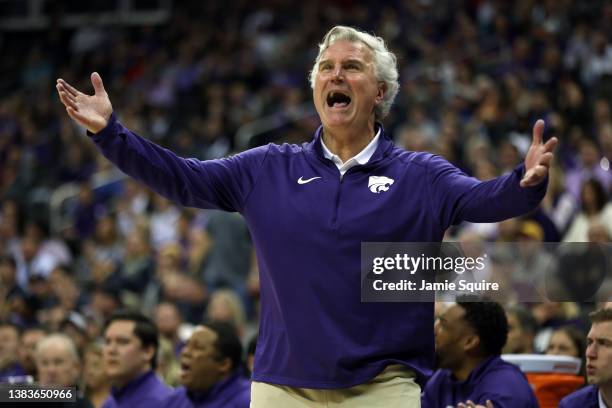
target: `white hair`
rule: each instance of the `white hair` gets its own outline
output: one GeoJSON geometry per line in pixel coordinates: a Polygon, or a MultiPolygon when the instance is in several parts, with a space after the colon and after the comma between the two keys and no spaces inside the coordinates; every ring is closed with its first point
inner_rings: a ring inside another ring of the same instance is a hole
{"type": "Polygon", "coordinates": [[[347,26],[335,26],[326,34],[323,40],[319,45],[319,52],[317,56],[312,70],[309,75],[310,86],[314,89],[316,73],[318,72],[320,59],[325,50],[332,44],[338,41],[362,42],[372,51],[376,78],[385,83],[386,89],[382,102],[375,107],[375,119],[380,120],[386,117],[397,94],[399,89],[397,61],[396,57],[392,52],[388,50],[383,39],[347,26]]]}
{"type": "Polygon", "coordinates": [[[36,346],[36,350],[35,354],[37,359],[41,358],[43,354],[48,347],[56,344],[61,346],[72,357],[75,362],[80,362],[79,354],[74,342],[70,337],[64,334],[58,333],[54,333],[45,337],[38,342],[36,346]]]}

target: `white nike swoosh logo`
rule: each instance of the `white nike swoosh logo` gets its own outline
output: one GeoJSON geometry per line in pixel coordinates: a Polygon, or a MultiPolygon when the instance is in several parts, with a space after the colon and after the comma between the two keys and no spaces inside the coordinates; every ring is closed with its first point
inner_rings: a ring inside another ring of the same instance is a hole
{"type": "Polygon", "coordinates": [[[317,176],[305,180],[300,177],[297,182],[299,183],[297,184],[306,184],[314,180],[322,178],[321,176],[317,176]]]}

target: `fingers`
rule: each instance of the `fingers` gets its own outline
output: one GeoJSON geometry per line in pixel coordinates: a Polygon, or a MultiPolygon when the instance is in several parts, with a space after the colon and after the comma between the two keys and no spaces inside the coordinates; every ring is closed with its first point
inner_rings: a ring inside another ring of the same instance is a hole
{"type": "Polygon", "coordinates": [[[82,124],[86,123],[87,118],[84,116],[77,110],[67,105],[66,110],[69,116],[78,123],[82,124]]]}
{"type": "MultiPolygon", "coordinates": [[[[476,405],[473,401],[469,400],[465,403],[459,403],[457,406],[457,408],[474,408],[483,407],[480,405],[476,405]]],[[[488,405],[487,408],[489,408],[488,405]]],[[[486,401],[489,402],[491,401],[486,401]]]]}
{"type": "Polygon", "coordinates": [[[540,160],[540,164],[545,166],[549,168],[552,161],[554,156],[552,152],[548,152],[543,154],[540,160]]]}
{"type": "Polygon", "coordinates": [[[486,407],[489,408],[494,408],[493,403],[489,400],[487,400],[486,403],[486,407]]]}
{"type": "Polygon", "coordinates": [[[57,85],[61,85],[64,90],[69,93],[75,97],[82,93],[73,87],[61,78],[57,80],[57,85]]]}
{"type": "Polygon", "coordinates": [[[548,173],[548,167],[541,165],[537,165],[526,173],[520,183],[520,187],[529,187],[534,186],[542,182],[548,173]]]}
{"type": "Polygon", "coordinates": [[[75,110],[78,110],[77,103],[75,97],[63,89],[58,85],[57,87],[59,95],[61,101],[66,107],[70,107],[75,110]]]}
{"type": "Polygon", "coordinates": [[[553,137],[544,144],[544,150],[547,152],[553,152],[556,147],[558,143],[558,139],[555,137],[553,137]]]}
{"type": "Polygon", "coordinates": [[[91,74],[91,80],[94,88],[95,94],[104,94],[106,93],[105,88],[104,88],[102,79],[98,73],[96,72],[95,72],[91,74]]]}
{"type": "Polygon", "coordinates": [[[542,119],[538,119],[540,120],[537,120],[533,128],[533,133],[532,144],[538,145],[542,143],[543,134],[545,125],[545,123],[542,119]]]}

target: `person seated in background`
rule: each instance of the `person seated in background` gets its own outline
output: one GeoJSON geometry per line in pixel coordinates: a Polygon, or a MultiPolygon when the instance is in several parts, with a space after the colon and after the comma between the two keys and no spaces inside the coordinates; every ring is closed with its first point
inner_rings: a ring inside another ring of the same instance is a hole
{"type": "Polygon", "coordinates": [[[586,347],[583,334],[576,328],[572,326],[563,326],[554,330],[551,336],[546,352],[547,355],[557,355],[581,358],[583,357],[586,347]]]}
{"type": "MultiPolygon", "coordinates": [[[[77,386],[80,381],[81,373],[81,363],[77,348],[71,338],[63,334],[56,333],[47,336],[37,343],[35,355],[38,373],[38,384],[45,386],[49,386],[72,387],[77,386]]],[[[89,400],[81,395],[77,387],[76,403],[56,404],[53,405],[69,405],[76,408],[94,408],[89,400]]]]}
{"type": "Polygon", "coordinates": [[[34,379],[38,378],[35,358],[35,354],[37,343],[48,335],[46,329],[41,326],[33,326],[23,330],[20,340],[21,345],[18,350],[19,361],[24,370],[26,375],[34,379]]]}
{"type": "Polygon", "coordinates": [[[156,306],[154,313],[155,324],[157,326],[161,336],[170,342],[174,353],[177,358],[179,357],[181,351],[184,346],[184,341],[180,339],[179,330],[183,321],[182,317],[178,308],[173,302],[162,302],[156,306]]]}
{"type": "Polygon", "coordinates": [[[20,328],[13,323],[0,321],[0,383],[5,382],[12,382],[17,377],[22,377],[26,375],[25,371],[18,361],[18,353],[20,333],[20,328]]]}
{"type": "Polygon", "coordinates": [[[205,317],[205,322],[226,322],[232,325],[241,339],[244,335],[246,330],[246,315],[243,302],[241,300],[239,295],[235,290],[228,288],[222,288],[214,291],[211,295],[207,307],[205,317]]]}
{"type": "Polygon", "coordinates": [[[502,360],[500,355],[507,338],[508,326],[505,311],[497,302],[477,302],[475,298],[465,297],[445,310],[435,322],[435,345],[439,368],[429,380],[424,389],[421,402],[422,408],[435,408],[467,404],[470,408],[476,404],[498,408],[538,408],[538,402],[524,375],[519,368],[502,360]]]}
{"type": "Polygon", "coordinates": [[[85,396],[91,401],[94,408],[101,408],[110,393],[110,380],[106,372],[103,360],[103,350],[102,345],[95,342],[88,345],[85,349],[83,359],[84,364],[83,371],[83,381],[85,396]]]}
{"type": "Polygon", "coordinates": [[[104,334],[103,359],[107,374],[111,380],[111,394],[105,402],[102,408],[133,408],[158,406],[171,393],[171,389],[160,380],[154,372],[157,364],[158,342],[158,329],[150,319],[138,312],[126,311],[118,311],[111,316],[105,327],[104,334]]]}
{"type": "Polygon", "coordinates": [[[587,381],[590,385],[575,392],[562,399],[558,408],[612,408],[612,309],[605,308],[597,310],[589,315],[592,325],[587,337],[586,360],[586,367],[587,381]]]}
{"type": "Polygon", "coordinates": [[[534,353],[534,341],[535,335],[538,329],[538,323],[530,311],[520,306],[506,308],[506,314],[508,325],[508,334],[506,343],[503,349],[503,353],[508,354],[529,354],[534,353]]]}
{"type": "Polygon", "coordinates": [[[175,390],[162,406],[169,408],[248,408],[250,404],[250,382],[244,375],[241,344],[235,329],[231,324],[219,322],[213,322],[206,325],[196,327],[192,335],[181,353],[181,386],[175,390]]]}

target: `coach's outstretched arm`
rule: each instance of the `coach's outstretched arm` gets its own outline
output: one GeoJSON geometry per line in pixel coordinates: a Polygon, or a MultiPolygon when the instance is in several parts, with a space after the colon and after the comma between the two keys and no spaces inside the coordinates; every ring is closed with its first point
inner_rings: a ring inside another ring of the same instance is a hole
{"type": "Polygon", "coordinates": [[[185,206],[220,209],[228,211],[243,211],[247,198],[254,185],[268,151],[268,146],[253,149],[227,158],[202,161],[197,159],[180,157],[169,150],[159,146],[129,130],[117,120],[101,79],[97,73],[92,73],[91,78],[95,91],[94,95],[87,95],[77,90],[62,79],[58,79],[56,88],[69,116],[89,131],[92,140],[104,156],[117,166],[120,170],[139,181],[166,198],[185,206]]]}
{"type": "Polygon", "coordinates": [[[106,127],[113,110],[109,97],[104,88],[102,80],[98,72],[91,73],[91,79],[95,93],[91,96],[85,94],[77,90],[62,79],[58,79],[56,85],[61,101],[65,106],[69,116],[92,133],[97,133],[106,127]]]}

